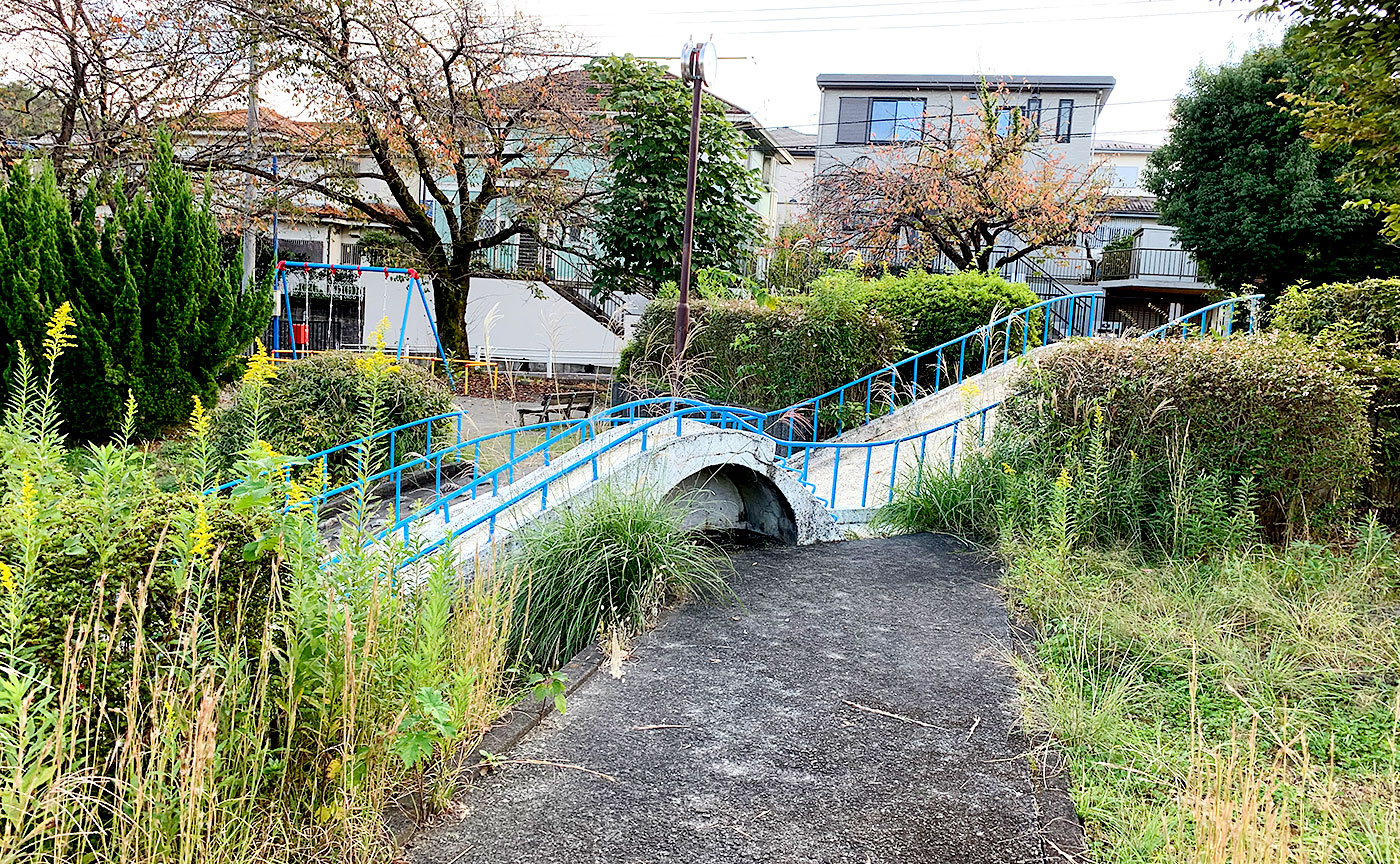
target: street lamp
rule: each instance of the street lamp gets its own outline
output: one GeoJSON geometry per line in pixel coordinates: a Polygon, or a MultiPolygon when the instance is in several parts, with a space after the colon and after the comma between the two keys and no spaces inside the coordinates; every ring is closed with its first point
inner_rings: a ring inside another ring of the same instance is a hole
{"type": "Polygon", "coordinates": [[[678,368],[687,340],[689,325],[689,297],[698,157],[702,86],[714,83],[717,56],[712,42],[686,43],[683,48],[681,58],[682,78],[684,82],[692,85],[692,97],[686,191],[683,224],[683,238],[678,306],[676,311],[674,357],[678,368]]]}

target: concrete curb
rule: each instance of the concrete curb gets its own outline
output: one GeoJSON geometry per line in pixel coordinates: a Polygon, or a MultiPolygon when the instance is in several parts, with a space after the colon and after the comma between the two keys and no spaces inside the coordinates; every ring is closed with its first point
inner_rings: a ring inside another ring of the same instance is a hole
{"type": "MultiPolygon", "coordinates": [[[[454,760],[439,766],[439,770],[454,774],[453,799],[471,787],[472,779],[487,772],[485,752],[497,756],[507,753],[554,711],[552,700],[534,700],[526,699],[515,704],[486,732],[476,744],[454,760]]],[[[589,645],[559,670],[567,679],[565,697],[571,696],[601,668],[608,658],[597,645],[589,645]]],[[[408,815],[418,809],[411,804],[405,808],[402,797],[391,801],[383,816],[386,828],[394,840],[396,848],[401,849],[411,843],[421,825],[408,815]]]]}

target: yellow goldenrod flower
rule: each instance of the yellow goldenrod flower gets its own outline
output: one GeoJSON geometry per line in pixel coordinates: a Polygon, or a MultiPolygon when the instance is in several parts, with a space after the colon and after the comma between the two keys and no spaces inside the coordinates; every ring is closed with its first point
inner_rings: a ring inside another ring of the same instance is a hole
{"type": "Polygon", "coordinates": [[[1016,476],[1017,472],[1007,463],[1003,462],[1002,465],[1004,473],[1009,476],[1016,476]]]}
{"type": "Polygon", "coordinates": [[[980,387],[974,383],[969,382],[962,385],[958,388],[958,392],[966,399],[971,399],[977,397],[981,392],[980,387]]]}
{"type": "Polygon", "coordinates": [[[280,458],[281,454],[277,453],[265,440],[258,440],[250,447],[252,459],[275,459],[280,458]]]}
{"type": "Polygon", "coordinates": [[[249,361],[242,379],[243,383],[256,387],[260,387],[277,375],[276,369],[259,338],[255,343],[254,351],[249,361]]]}
{"type": "Polygon", "coordinates": [[[190,419],[190,428],[195,437],[201,439],[208,435],[210,421],[209,416],[205,410],[201,399],[197,396],[193,396],[193,409],[190,419]]]}
{"type": "Polygon", "coordinates": [[[22,483],[20,497],[20,515],[22,520],[27,521],[35,517],[37,509],[37,490],[34,484],[33,475],[26,470],[22,476],[22,483]]]}
{"type": "Polygon", "coordinates": [[[47,337],[45,345],[46,353],[50,358],[56,357],[64,349],[73,345],[74,341],[70,331],[74,323],[71,303],[65,302],[56,309],[47,326],[47,337]]]}
{"type": "Polygon", "coordinates": [[[1094,419],[1096,424],[1101,426],[1104,423],[1105,417],[1103,409],[1101,405],[1094,405],[1094,419]]]}
{"type": "Polygon", "coordinates": [[[1138,455],[1135,450],[1130,449],[1130,457],[1131,461],[1135,463],[1139,459],[1138,455]]]}
{"type": "Polygon", "coordinates": [[[378,327],[373,331],[372,336],[374,347],[372,351],[355,359],[356,366],[367,375],[376,376],[384,372],[396,370],[397,366],[393,360],[387,356],[386,349],[385,332],[389,325],[389,320],[386,316],[381,321],[378,327]]]}
{"type": "Polygon", "coordinates": [[[293,478],[288,485],[287,496],[287,506],[289,510],[293,510],[300,509],[305,506],[308,499],[308,495],[305,489],[293,478]]]}
{"type": "Polygon", "coordinates": [[[1068,490],[1071,485],[1071,478],[1067,467],[1062,469],[1055,483],[1056,487],[1062,490],[1068,490]]]}
{"type": "Polygon", "coordinates": [[[213,533],[205,507],[204,501],[201,497],[197,504],[194,527],[191,533],[190,556],[197,558],[202,557],[211,551],[213,547],[212,543],[213,533]]]}
{"type": "Polygon", "coordinates": [[[7,594],[13,596],[17,591],[17,585],[14,573],[8,564],[0,560],[0,586],[2,586],[7,594]]]}

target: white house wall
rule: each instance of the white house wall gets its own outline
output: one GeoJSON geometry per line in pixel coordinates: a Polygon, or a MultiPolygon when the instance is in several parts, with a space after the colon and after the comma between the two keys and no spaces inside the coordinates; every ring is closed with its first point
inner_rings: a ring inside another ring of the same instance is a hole
{"type": "Polygon", "coordinates": [[[469,340],[474,356],[481,357],[486,350],[493,359],[518,360],[544,364],[573,364],[609,367],[615,366],[624,342],[622,338],[541,283],[489,278],[474,278],[471,283],[466,319],[469,340]]]}

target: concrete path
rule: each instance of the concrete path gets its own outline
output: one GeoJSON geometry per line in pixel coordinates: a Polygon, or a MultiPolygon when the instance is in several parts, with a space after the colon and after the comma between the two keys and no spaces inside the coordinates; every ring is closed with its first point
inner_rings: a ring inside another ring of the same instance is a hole
{"type": "Polygon", "coordinates": [[[988,564],[950,538],[925,536],[737,551],[735,586],[743,607],[684,605],[636,645],[619,681],[602,668],[570,697],[567,716],[552,715],[507,757],[565,763],[612,776],[616,782],[573,768],[513,763],[465,792],[443,822],[419,834],[408,851],[411,860],[439,864],[467,862],[1040,862],[1065,859],[1041,838],[1047,796],[1038,793],[1016,723],[1016,686],[1003,658],[1011,643],[1007,619],[988,564]]]}

